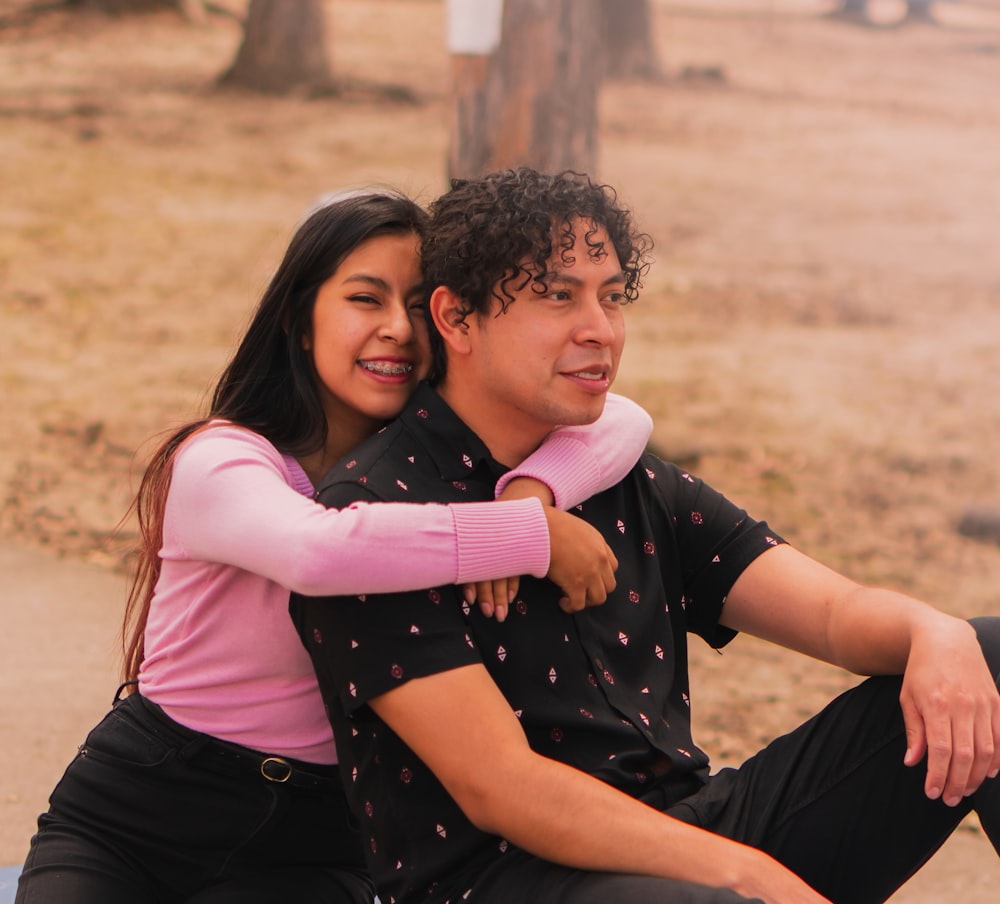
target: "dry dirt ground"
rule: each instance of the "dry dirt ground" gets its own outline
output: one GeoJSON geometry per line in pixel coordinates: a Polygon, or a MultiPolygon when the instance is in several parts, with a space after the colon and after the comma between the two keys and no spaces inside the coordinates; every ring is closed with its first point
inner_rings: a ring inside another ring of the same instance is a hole
{"type": "MultiPolygon", "coordinates": [[[[618,187],[657,244],[656,264],[634,309],[618,390],[641,401],[657,419],[656,442],[811,554],[856,578],[904,589],[959,615],[1000,612],[1000,546],[963,538],[954,529],[966,506],[1000,503],[1000,259],[995,228],[1000,210],[1000,6],[983,0],[938,5],[939,26],[899,26],[902,2],[873,0],[874,27],[862,28],[827,18],[832,4],[818,0],[654,0],[656,36],[667,74],[661,83],[611,83],[602,93],[600,176],[618,187]]],[[[0,545],[25,552],[4,570],[36,568],[39,588],[58,587],[44,608],[25,610],[30,582],[1,581],[4,655],[0,756],[6,761],[0,863],[20,862],[34,817],[84,728],[98,718],[113,683],[113,628],[120,609],[123,544],[111,536],[134,487],[150,437],[196,412],[304,208],[321,192],[357,183],[388,182],[428,201],[443,189],[449,103],[442,4],[431,0],[336,0],[330,20],[334,67],[347,86],[339,97],[270,99],[216,91],[212,82],[231,60],[241,35],[236,19],[215,14],[199,25],[168,15],[116,19],[56,12],[24,17],[25,3],[0,0],[0,383],[5,421],[0,443],[0,545]],[[46,725],[52,694],[60,697],[58,726],[46,725]],[[98,624],[102,640],[80,649],[98,624]],[[92,594],[81,607],[74,585],[92,594]],[[71,575],[49,565],[57,554],[71,575]]],[[[850,684],[851,677],[742,639],[720,656],[695,647],[696,736],[720,764],[737,760],[850,684]]],[[[970,821],[955,842],[974,858],[933,885],[923,875],[893,900],[995,900],[996,858],[982,859],[982,831],[970,821]]]]}

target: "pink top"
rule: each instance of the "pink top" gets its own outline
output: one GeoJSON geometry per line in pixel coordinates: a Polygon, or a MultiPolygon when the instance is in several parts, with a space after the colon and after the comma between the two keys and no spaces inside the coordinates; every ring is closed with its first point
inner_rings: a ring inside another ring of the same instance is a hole
{"type": "MultiPolygon", "coordinates": [[[[548,571],[549,549],[546,522],[538,499],[449,505],[357,504],[342,510],[327,509],[312,499],[312,483],[294,459],[279,453],[267,440],[249,430],[221,423],[191,436],[176,454],[164,517],[162,567],[150,608],[138,689],[184,726],[255,749],[317,763],[336,763],[336,750],[311,664],[288,615],[289,591],[315,595],[391,592],[444,583],[461,583],[526,573],[541,577],[548,571]]],[[[620,480],[636,462],[651,433],[651,420],[641,408],[623,397],[610,395],[602,418],[588,427],[559,428],[507,478],[533,476],[551,486],[559,506],[567,509],[620,480]]]]}

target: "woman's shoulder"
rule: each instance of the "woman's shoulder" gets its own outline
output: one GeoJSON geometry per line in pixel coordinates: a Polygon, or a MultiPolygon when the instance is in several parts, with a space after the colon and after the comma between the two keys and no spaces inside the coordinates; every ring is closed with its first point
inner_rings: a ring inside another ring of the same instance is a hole
{"type": "Polygon", "coordinates": [[[249,428],[223,420],[213,420],[206,423],[185,439],[177,451],[174,466],[192,465],[202,468],[249,461],[266,462],[284,471],[285,458],[267,438],[249,428]]]}

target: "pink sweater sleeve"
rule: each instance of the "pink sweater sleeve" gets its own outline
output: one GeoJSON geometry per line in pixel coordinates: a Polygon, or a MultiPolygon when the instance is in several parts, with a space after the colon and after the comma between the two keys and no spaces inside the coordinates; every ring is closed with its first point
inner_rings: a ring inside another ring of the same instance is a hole
{"type": "Polygon", "coordinates": [[[341,510],[327,509],[294,487],[297,477],[270,443],[255,433],[234,427],[216,426],[198,433],[186,442],[175,458],[164,523],[164,556],[226,564],[263,576],[291,590],[312,596],[393,592],[448,583],[464,583],[522,574],[544,577],[549,564],[549,541],[546,520],[538,499],[446,505],[360,503],[341,510]]]}
{"type": "Polygon", "coordinates": [[[620,395],[608,394],[602,416],[591,425],[558,428],[550,434],[540,447],[518,467],[506,473],[497,484],[496,492],[498,496],[510,481],[518,477],[531,477],[544,483],[552,490],[557,508],[568,509],[619,482],[634,467],[644,450],[652,431],[652,420],[646,411],[637,404],[620,395]]]}

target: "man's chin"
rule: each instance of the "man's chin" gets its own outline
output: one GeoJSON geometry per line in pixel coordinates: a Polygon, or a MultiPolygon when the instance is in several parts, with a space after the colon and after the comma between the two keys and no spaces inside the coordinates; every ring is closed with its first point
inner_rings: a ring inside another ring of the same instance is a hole
{"type": "Polygon", "coordinates": [[[584,426],[595,422],[602,414],[605,406],[606,398],[606,393],[599,396],[592,397],[580,404],[562,406],[560,425],[565,426],[584,426]]]}

